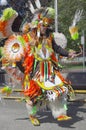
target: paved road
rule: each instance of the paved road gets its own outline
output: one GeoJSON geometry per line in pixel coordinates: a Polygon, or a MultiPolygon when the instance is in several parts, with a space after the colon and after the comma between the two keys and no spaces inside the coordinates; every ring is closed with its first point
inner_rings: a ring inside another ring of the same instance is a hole
{"type": "MultiPolygon", "coordinates": [[[[38,113],[38,117],[41,123],[41,125],[39,126],[33,126],[30,122],[28,118],[27,111],[25,107],[25,103],[24,102],[20,102],[22,103],[15,101],[11,100],[7,100],[3,101],[3,99],[1,103],[0,101],[0,130],[73,130],[71,129],[78,130],[85,130],[86,126],[86,104],[84,104],[80,102],[74,102],[68,103],[69,110],[68,111],[68,115],[71,115],[72,117],[72,119],[70,121],[58,122],[54,119],[53,118],[50,111],[49,110],[43,111],[45,112],[40,112],[38,113]]],[[[81,95],[78,95],[77,99],[80,98],[81,98],[81,95]]],[[[86,98],[86,95],[84,95],[84,98],[86,98]]],[[[83,94],[82,96],[83,99],[83,94]]]]}

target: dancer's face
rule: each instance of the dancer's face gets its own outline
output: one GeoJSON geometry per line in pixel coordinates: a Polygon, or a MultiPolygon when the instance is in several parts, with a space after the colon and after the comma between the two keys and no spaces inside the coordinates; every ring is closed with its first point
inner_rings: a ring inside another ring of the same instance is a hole
{"type": "Polygon", "coordinates": [[[40,31],[41,35],[46,35],[46,33],[47,27],[42,25],[40,29],[40,31]]]}

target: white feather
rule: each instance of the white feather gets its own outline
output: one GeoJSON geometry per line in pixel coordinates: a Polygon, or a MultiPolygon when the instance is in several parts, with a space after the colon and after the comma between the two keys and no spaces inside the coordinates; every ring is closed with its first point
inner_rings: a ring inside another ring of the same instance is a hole
{"type": "Polygon", "coordinates": [[[56,118],[62,115],[66,115],[67,113],[67,111],[64,107],[65,103],[67,106],[67,102],[66,91],[62,96],[58,98],[58,96],[55,100],[49,101],[48,107],[50,108],[50,109],[54,118],[56,118]]]}
{"type": "Polygon", "coordinates": [[[66,115],[67,113],[68,112],[64,109],[63,105],[65,104],[61,104],[61,101],[57,100],[50,102],[49,107],[51,109],[53,117],[56,118],[57,118],[62,115],[66,115]]]}
{"type": "Polygon", "coordinates": [[[39,8],[40,9],[41,8],[41,4],[39,0],[35,0],[35,3],[38,9],[39,8]]]}
{"type": "MultiPolygon", "coordinates": [[[[67,113],[67,109],[64,108],[64,105],[68,106],[67,105],[67,97],[68,89],[64,86],[62,87],[66,90],[65,91],[59,98],[57,95],[57,98],[55,94],[53,94],[54,92],[51,94],[50,95],[50,96],[55,96],[55,98],[53,97],[54,98],[50,97],[53,99],[48,101],[50,102],[49,103],[48,106],[50,109],[54,118],[56,118],[62,115],[66,115],[67,113]]],[[[49,91],[48,90],[48,92],[49,92],[49,91]]]]}
{"type": "Polygon", "coordinates": [[[1,0],[0,2],[0,6],[1,4],[3,6],[8,4],[7,0],[1,0]]]}
{"type": "Polygon", "coordinates": [[[27,103],[26,102],[27,113],[28,111],[28,115],[29,117],[32,112],[32,109],[33,107],[27,103]]]}
{"type": "Polygon", "coordinates": [[[33,5],[32,5],[31,1],[27,1],[29,2],[29,8],[32,14],[34,14],[35,10],[33,5]]]}
{"type": "Polygon", "coordinates": [[[83,10],[76,10],[75,15],[73,20],[73,24],[71,25],[75,26],[77,23],[78,22],[80,21],[83,10]]]}
{"type": "Polygon", "coordinates": [[[57,45],[61,46],[62,48],[66,48],[67,44],[67,39],[63,33],[56,32],[52,33],[54,34],[54,39],[57,45]]]}

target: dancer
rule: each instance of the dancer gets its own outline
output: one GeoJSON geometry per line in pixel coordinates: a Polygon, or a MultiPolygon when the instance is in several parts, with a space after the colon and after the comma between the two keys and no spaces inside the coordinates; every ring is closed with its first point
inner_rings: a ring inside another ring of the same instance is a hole
{"type": "MultiPolygon", "coordinates": [[[[21,77],[20,81],[24,81],[23,84],[22,84],[27,108],[28,112],[29,119],[30,119],[33,125],[40,125],[40,123],[36,116],[37,111],[46,106],[51,110],[53,117],[60,121],[61,120],[66,120],[71,119],[71,117],[66,115],[67,113],[67,98],[72,96],[74,94],[69,82],[67,82],[61,74],[58,68],[58,60],[55,56],[55,53],[59,53],[63,56],[73,56],[76,54],[72,54],[67,52],[55,43],[55,42],[52,29],[51,24],[53,24],[54,16],[51,12],[53,11],[54,13],[54,9],[50,8],[45,8],[47,9],[42,9],[42,13],[36,13],[36,17],[33,17],[33,18],[32,22],[27,24],[28,26],[27,32],[23,32],[23,34],[22,35],[16,34],[11,35],[6,41],[3,49],[4,57],[6,62],[7,67],[12,66],[14,70],[14,68],[17,62],[21,62],[24,74],[23,79],[21,77]]],[[[3,63],[3,59],[2,57],[2,61],[3,63]]],[[[16,76],[14,72],[13,74],[16,76]]]]}
{"type": "Polygon", "coordinates": [[[34,125],[38,125],[40,124],[36,117],[34,116],[41,107],[42,109],[45,105],[46,106],[50,109],[51,109],[52,115],[58,120],[67,120],[72,118],[66,115],[67,109],[67,98],[68,94],[70,96],[73,92],[73,91],[69,84],[63,77],[59,71],[58,68],[58,61],[55,56],[55,53],[59,53],[60,55],[68,57],[69,56],[73,56],[74,54],[69,53],[56,44],[54,39],[51,27],[51,23],[52,24],[54,19],[52,18],[52,14],[50,17],[50,12],[48,12],[50,10],[46,10],[48,11],[44,13],[47,15],[43,16],[41,15],[43,14],[38,13],[38,19],[34,19],[37,20],[33,23],[36,23],[35,27],[32,23],[32,29],[29,23],[28,25],[29,25],[30,32],[27,33],[27,35],[25,35],[26,41],[28,36],[28,43],[29,43],[27,48],[28,48],[25,56],[24,59],[23,65],[25,69],[24,92],[24,93],[27,98],[26,102],[26,106],[28,110],[28,114],[31,121],[34,125]]]}

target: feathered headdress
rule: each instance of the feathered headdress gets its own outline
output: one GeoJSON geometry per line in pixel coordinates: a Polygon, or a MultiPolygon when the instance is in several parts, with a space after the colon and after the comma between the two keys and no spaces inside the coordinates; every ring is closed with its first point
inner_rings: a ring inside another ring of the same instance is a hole
{"type": "Polygon", "coordinates": [[[0,19],[0,39],[3,39],[8,37],[13,34],[12,27],[12,25],[14,21],[18,15],[18,14],[14,9],[10,8],[7,8],[3,10],[3,13],[0,19]]]}
{"type": "MultiPolygon", "coordinates": [[[[53,21],[55,16],[55,10],[53,8],[49,7],[42,7],[40,1],[38,0],[34,0],[36,8],[36,10],[31,1],[28,1],[28,5],[29,9],[32,14],[31,24],[32,24],[31,28],[37,27],[39,22],[40,22],[45,25],[47,26],[51,24],[52,24],[53,21]]],[[[21,31],[22,29],[22,28],[25,26],[21,26],[21,31]]],[[[23,23],[22,25],[24,25],[23,23]]]]}

